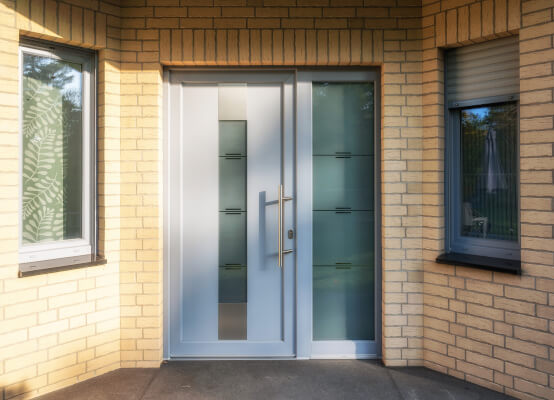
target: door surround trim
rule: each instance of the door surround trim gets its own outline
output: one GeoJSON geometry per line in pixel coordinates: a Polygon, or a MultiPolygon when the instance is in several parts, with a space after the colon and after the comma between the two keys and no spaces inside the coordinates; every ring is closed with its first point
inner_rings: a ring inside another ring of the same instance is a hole
{"type": "Polygon", "coordinates": [[[163,206],[163,212],[160,216],[163,230],[163,360],[265,359],[356,358],[360,359],[381,358],[382,334],[382,309],[381,305],[382,291],[381,188],[381,114],[382,104],[381,69],[377,67],[316,67],[310,68],[282,67],[251,67],[247,66],[227,67],[180,67],[166,66],[163,70],[163,115],[162,144],[159,151],[163,166],[162,171],[162,186],[160,202],[163,206]],[[293,92],[293,117],[295,145],[293,150],[295,191],[297,198],[294,218],[296,222],[295,249],[295,261],[296,273],[294,307],[294,334],[295,357],[170,357],[169,344],[170,323],[169,318],[169,249],[168,198],[168,183],[169,157],[165,157],[169,144],[169,98],[170,74],[177,71],[194,73],[203,72],[225,73],[230,72],[281,73],[289,72],[294,75],[293,92]],[[301,85],[300,79],[315,75],[321,80],[344,82],[367,81],[374,81],[374,145],[375,169],[374,174],[375,228],[375,334],[376,352],[372,354],[360,353],[312,354],[312,287],[311,254],[312,250],[311,239],[312,170],[311,165],[311,136],[304,138],[298,116],[301,85]],[[301,210],[305,210],[309,206],[310,229],[302,229],[301,210]],[[305,253],[309,253],[309,268],[304,268],[309,274],[301,273],[301,265],[307,261],[305,253]],[[301,242],[309,245],[306,252],[301,249],[301,242]],[[303,164],[311,167],[300,170],[295,166],[303,164]],[[307,153],[306,144],[308,139],[310,146],[307,153]],[[310,186],[305,186],[307,177],[310,186]]]}

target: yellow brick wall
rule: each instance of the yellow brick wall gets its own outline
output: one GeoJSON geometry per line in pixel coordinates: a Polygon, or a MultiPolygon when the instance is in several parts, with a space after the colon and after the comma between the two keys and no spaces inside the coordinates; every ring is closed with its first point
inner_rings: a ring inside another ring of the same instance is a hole
{"type": "Polygon", "coordinates": [[[442,0],[332,0],[90,0],[3,0],[0,4],[0,131],[2,178],[0,182],[0,339],[0,386],[6,387],[6,397],[27,397],[70,384],[114,368],[158,366],[162,356],[162,238],[161,207],[162,65],[254,65],[380,66],[382,73],[382,124],[383,358],[386,366],[423,365],[520,397],[547,398],[552,395],[554,353],[550,347],[554,325],[552,220],[553,212],[552,151],[553,145],[552,0],[442,0]],[[100,248],[109,260],[109,265],[19,279],[17,275],[18,187],[17,45],[20,33],[99,50],[99,182],[100,248]],[[519,32],[521,40],[521,148],[523,276],[519,278],[460,267],[438,266],[433,261],[444,247],[443,172],[442,49],[519,32]]]}
{"type": "Polygon", "coordinates": [[[420,9],[418,1],[400,0],[395,8],[387,1],[337,1],[319,0],[297,1],[167,1],[160,3],[145,0],[121,3],[121,67],[122,209],[121,310],[122,366],[151,366],[159,362],[161,349],[162,286],[160,207],[160,163],[158,150],[161,146],[161,65],[233,66],[238,65],[316,65],[320,66],[359,65],[383,65],[383,173],[386,204],[383,208],[384,282],[387,292],[383,299],[384,360],[389,365],[422,364],[422,332],[421,193],[421,50],[420,9]]]}
{"type": "Polygon", "coordinates": [[[424,0],[423,5],[423,111],[424,131],[423,190],[424,320],[424,366],[524,399],[554,399],[554,243],[553,236],[554,214],[553,156],[554,134],[553,69],[554,3],[550,0],[483,0],[424,0]],[[443,49],[520,33],[520,177],[522,276],[435,264],[434,259],[444,250],[444,203],[443,199],[444,163],[444,120],[443,49]]]}
{"type": "MultiPolygon", "coordinates": [[[[122,1],[121,5],[94,1],[85,5],[79,1],[26,0],[14,2],[7,1],[2,4],[2,39],[9,38],[12,56],[16,54],[19,34],[99,49],[99,162],[100,248],[110,261],[108,266],[44,275],[37,278],[16,279],[17,235],[17,101],[7,102],[1,117],[7,116],[2,133],[12,150],[2,154],[12,180],[3,180],[7,215],[11,224],[5,231],[4,252],[7,256],[3,276],[20,286],[10,287],[0,280],[2,296],[7,290],[17,304],[31,300],[20,287],[35,281],[37,291],[64,276],[76,296],[73,300],[75,320],[85,321],[80,331],[83,336],[84,349],[67,351],[76,357],[84,350],[87,356],[86,373],[68,367],[64,380],[56,388],[118,366],[158,366],[161,359],[162,339],[162,292],[160,176],[162,65],[383,65],[383,187],[385,204],[383,208],[384,282],[387,293],[383,298],[383,354],[387,365],[422,364],[422,346],[421,183],[421,48],[420,9],[418,1],[399,0],[396,8],[387,1],[270,0],[266,1],[164,1],[122,1]],[[114,324],[109,341],[115,345],[108,358],[96,348],[97,342],[109,338],[87,315],[100,311],[106,306],[113,314],[102,314],[114,324]],[[79,281],[97,275],[94,288],[79,281]],[[109,289],[101,290],[97,286],[109,283],[109,289]]],[[[15,376],[2,372],[2,385],[33,393],[54,388],[38,368],[40,361],[28,356],[28,370],[17,367],[15,376]],[[41,376],[34,384],[28,383],[37,376],[41,376]]],[[[17,57],[4,58],[11,86],[12,96],[17,96],[17,57]]],[[[53,326],[62,329],[66,313],[51,313],[53,326]]],[[[11,335],[13,325],[2,307],[3,327],[11,335]]],[[[32,315],[24,334],[40,325],[32,315]]],[[[3,369],[15,365],[4,356],[3,369]]],[[[22,352],[26,342],[20,340],[15,347],[22,352]]],[[[70,363],[71,356],[59,362],[70,363]]]]}
{"type": "Polygon", "coordinates": [[[122,366],[148,366],[157,364],[161,358],[162,272],[159,216],[161,212],[159,194],[161,169],[158,150],[161,146],[162,65],[231,66],[241,65],[304,66],[374,65],[383,67],[383,119],[382,123],[383,215],[383,358],[387,365],[422,365],[423,266],[421,260],[421,169],[422,129],[421,106],[421,38],[420,19],[421,9],[419,0],[186,0],[130,0],[121,2],[121,71],[122,207],[121,310],[122,366]]]}
{"type": "Polygon", "coordinates": [[[26,398],[54,390],[120,367],[120,290],[119,286],[120,228],[120,168],[119,23],[119,6],[101,1],[71,1],[35,0],[15,1],[3,0],[0,4],[0,204],[0,339],[0,398],[26,398]],[[99,50],[98,68],[99,186],[100,250],[108,259],[107,265],[18,278],[18,247],[19,171],[18,42],[21,34],[99,50]]]}

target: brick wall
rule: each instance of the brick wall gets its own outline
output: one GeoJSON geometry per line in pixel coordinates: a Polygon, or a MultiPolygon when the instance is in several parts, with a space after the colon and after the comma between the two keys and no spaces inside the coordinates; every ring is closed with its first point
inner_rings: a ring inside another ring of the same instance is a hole
{"type": "Polygon", "coordinates": [[[120,367],[119,255],[120,251],[119,216],[119,144],[119,7],[107,2],[91,1],[13,1],[5,0],[0,3],[0,157],[1,174],[0,185],[0,332],[0,398],[29,398],[120,367]],[[18,270],[19,146],[18,48],[20,34],[48,39],[99,50],[98,74],[99,178],[100,249],[108,259],[107,265],[21,278],[17,277],[18,270]]]}
{"type": "MultiPolygon", "coordinates": [[[[2,329],[18,338],[9,343],[16,353],[3,352],[2,384],[7,387],[7,397],[23,392],[35,393],[47,391],[119,366],[156,366],[160,363],[162,345],[161,180],[160,176],[162,65],[383,65],[383,190],[385,202],[383,209],[384,280],[383,313],[384,334],[383,355],[387,365],[422,364],[421,183],[421,38],[419,1],[410,0],[340,1],[320,0],[278,1],[174,1],[122,1],[121,6],[105,1],[92,1],[84,7],[80,1],[25,0],[2,3],[2,40],[9,37],[3,66],[13,101],[6,100],[2,105],[3,128],[2,139],[10,146],[1,156],[9,172],[2,183],[4,212],[11,225],[3,230],[5,262],[0,283],[0,295],[8,297],[17,305],[35,299],[25,297],[24,286],[39,297],[59,280],[66,280],[66,289],[74,298],[60,296],[53,288],[47,308],[61,298],[73,305],[74,321],[84,321],[84,326],[75,327],[78,337],[66,346],[54,330],[50,339],[70,354],[62,360],[47,352],[45,361],[56,360],[51,367],[66,372],[62,379],[52,378],[41,369],[41,359],[28,355],[26,369],[9,361],[27,348],[29,331],[42,325],[36,312],[31,313],[20,333],[7,308],[2,306],[2,329]],[[100,246],[110,262],[108,266],[17,279],[17,172],[18,166],[17,99],[17,41],[19,34],[99,49],[99,139],[100,246]],[[111,322],[109,333],[103,332],[111,322]],[[105,317],[108,322],[96,322],[105,317]]],[[[54,327],[64,332],[67,313],[56,311],[49,314],[54,327]]]]}
{"type": "Polygon", "coordinates": [[[156,194],[160,184],[160,164],[157,149],[161,148],[161,65],[233,66],[238,65],[302,65],[327,66],[352,65],[382,65],[383,79],[382,163],[383,177],[383,288],[383,358],[387,365],[420,365],[422,361],[423,270],[421,259],[421,164],[422,132],[421,105],[421,38],[419,1],[407,0],[265,0],[196,0],[167,0],[162,3],[148,0],[122,1],[121,19],[122,169],[122,246],[130,246],[122,254],[122,366],[151,365],[159,361],[161,348],[161,279],[162,273],[159,217],[161,204],[156,194]]]}
{"type": "Polygon", "coordinates": [[[552,234],[553,214],[552,150],[553,146],[553,7],[550,0],[483,0],[380,0],[124,0],[120,2],[68,0],[3,0],[0,5],[0,120],[1,205],[0,250],[0,380],[7,397],[30,397],[118,367],[158,366],[162,356],[162,260],[161,199],[162,65],[257,65],[380,66],[382,73],[382,120],[383,358],[386,365],[422,365],[523,398],[552,398],[554,309],[552,234]],[[109,265],[19,279],[17,275],[18,207],[18,167],[17,46],[20,33],[99,50],[99,165],[100,247],[109,260],[109,265]],[[521,34],[521,184],[523,277],[516,277],[459,267],[439,266],[432,262],[444,247],[443,174],[444,133],[443,114],[442,49],[517,33],[521,34]]]}
{"type": "Polygon", "coordinates": [[[554,222],[553,183],[554,106],[553,99],[554,26],[552,1],[491,1],[428,1],[423,2],[423,19],[424,173],[423,245],[424,265],[424,366],[524,399],[554,399],[554,253],[553,226],[554,222]],[[520,38],[520,148],[522,276],[518,276],[436,264],[434,260],[444,247],[443,158],[444,154],[443,49],[518,33],[520,38]]]}
{"type": "Polygon", "coordinates": [[[384,281],[388,291],[384,299],[384,357],[388,365],[420,364],[422,360],[422,317],[421,210],[420,162],[421,158],[420,77],[421,61],[418,2],[402,1],[394,8],[386,1],[369,2],[365,8],[363,1],[333,2],[325,1],[310,2],[280,1],[195,2],[183,3],[171,0],[160,7],[154,2],[124,2],[121,13],[121,41],[122,205],[122,258],[121,262],[122,366],[153,365],[159,361],[161,348],[161,243],[159,189],[161,171],[157,149],[161,148],[161,65],[384,65],[384,90],[383,168],[387,203],[384,212],[384,281]]]}

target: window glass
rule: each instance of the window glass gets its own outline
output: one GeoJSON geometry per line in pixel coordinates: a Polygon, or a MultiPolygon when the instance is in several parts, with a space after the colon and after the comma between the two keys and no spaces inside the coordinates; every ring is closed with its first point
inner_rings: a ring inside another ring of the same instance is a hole
{"type": "Polygon", "coordinates": [[[517,161],[517,103],[505,103],[493,105],[462,109],[460,122],[461,142],[460,150],[461,162],[461,216],[461,236],[509,241],[517,241],[518,235],[517,161]]]}
{"type": "Polygon", "coordinates": [[[23,136],[22,183],[22,244],[57,241],[83,237],[82,223],[83,219],[82,199],[83,185],[83,159],[82,70],[81,65],[37,55],[23,53],[22,100],[22,132],[23,136]]]}

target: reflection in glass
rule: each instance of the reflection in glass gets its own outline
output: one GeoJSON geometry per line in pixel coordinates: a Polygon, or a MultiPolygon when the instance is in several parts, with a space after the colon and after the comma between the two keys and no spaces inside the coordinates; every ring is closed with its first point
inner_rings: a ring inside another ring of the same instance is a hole
{"type": "Polygon", "coordinates": [[[373,83],[315,82],[312,85],[313,97],[313,155],[333,155],[337,153],[345,153],[361,155],[368,155],[373,154],[373,126],[374,110],[373,83]]]}
{"type": "Polygon", "coordinates": [[[463,236],[516,241],[518,236],[517,172],[517,106],[514,102],[490,106],[464,109],[461,112],[461,195],[461,232],[463,236]]]}
{"type": "Polygon", "coordinates": [[[373,155],[374,125],[373,83],[313,82],[312,87],[313,121],[313,336],[313,340],[374,340],[374,218],[373,214],[374,204],[374,159],[373,155]]]}
{"type": "Polygon", "coordinates": [[[81,65],[51,58],[23,53],[22,106],[22,123],[23,147],[22,170],[22,243],[27,244],[77,238],[82,237],[82,95],[82,74],[81,65]]]}

